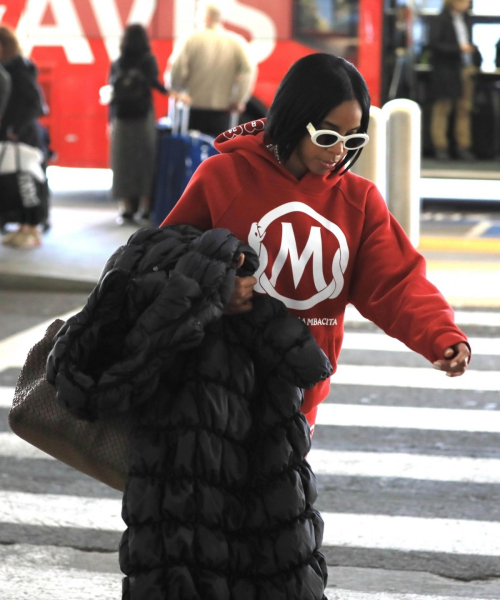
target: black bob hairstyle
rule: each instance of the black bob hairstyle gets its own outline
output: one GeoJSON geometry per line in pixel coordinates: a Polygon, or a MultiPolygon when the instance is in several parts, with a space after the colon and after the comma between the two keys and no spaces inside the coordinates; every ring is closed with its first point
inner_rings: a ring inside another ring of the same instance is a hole
{"type": "Polygon", "coordinates": [[[148,35],[144,26],[138,23],[128,25],[125,30],[120,45],[121,54],[120,59],[120,64],[123,68],[127,68],[141,62],[144,58],[144,56],[150,53],[150,45],[148,35]]]}
{"type": "MultiPolygon", "coordinates": [[[[366,133],[369,121],[370,98],[367,86],[362,76],[353,64],[340,57],[324,53],[315,53],[300,59],[291,66],[280,84],[268,113],[265,130],[268,142],[276,146],[280,160],[284,162],[289,158],[304,135],[308,135],[306,127],[309,121],[317,128],[331,110],[346,101],[357,100],[361,106],[362,114],[360,133],[366,133]]],[[[334,172],[343,169],[342,174],[350,169],[359,156],[362,149],[349,151],[341,162],[335,167],[334,172]]]]}

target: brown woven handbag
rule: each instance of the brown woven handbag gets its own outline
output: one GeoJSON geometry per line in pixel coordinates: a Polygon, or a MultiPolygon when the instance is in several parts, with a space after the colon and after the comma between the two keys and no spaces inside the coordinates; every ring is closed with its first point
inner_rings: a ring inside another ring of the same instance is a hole
{"type": "Polygon", "coordinates": [[[55,387],[46,380],[46,368],[47,358],[53,346],[53,338],[65,322],[57,319],[49,326],[44,337],[31,349],[18,379],[12,408],[9,413],[9,424],[14,433],[26,441],[68,465],[120,491],[124,490],[129,459],[131,432],[134,421],[133,416],[129,413],[106,419],[101,419],[91,422],[79,419],[74,416],[57,402],[55,387]]]}

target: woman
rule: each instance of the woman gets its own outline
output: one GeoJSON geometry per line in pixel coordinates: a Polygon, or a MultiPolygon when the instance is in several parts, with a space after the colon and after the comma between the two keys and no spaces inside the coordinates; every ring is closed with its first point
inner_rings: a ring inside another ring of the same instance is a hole
{"type": "MultiPolygon", "coordinates": [[[[440,293],[425,277],[425,260],[415,250],[402,229],[389,212],[381,195],[372,183],[349,172],[367,141],[370,100],[365,81],[353,65],[341,58],[326,54],[314,54],[301,59],[292,66],[281,83],[266,120],[255,121],[222,133],[214,144],[221,154],[208,159],[198,168],[184,194],[163,224],[190,224],[202,229],[229,228],[239,239],[246,240],[259,256],[260,266],[254,276],[237,279],[229,311],[236,312],[251,310],[253,291],[278,298],[306,323],[335,368],[342,342],[344,314],[347,304],[352,303],[364,316],[426,358],[450,377],[462,375],[466,370],[470,354],[466,337],[454,323],[452,309],[440,293]]],[[[329,393],[331,384],[327,380],[307,391],[302,409],[313,428],[318,405],[329,393]]]]}
{"type": "MultiPolygon", "coordinates": [[[[22,56],[20,46],[15,34],[11,29],[5,26],[0,26],[0,60],[3,66],[10,76],[11,84],[11,90],[4,114],[0,124],[0,141],[20,142],[38,148],[42,147],[37,120],[44,112],[44,104],[39,86],[37,82],[37,69],[33,62],[22,56]]],[[[21,219],[19,229],[3,236],[2,243],[13,247],[26,249],[38,247],[41,243],[41,238],[39,226],[43,218],[43,210],[40,197],[40,188],[29,174],[24,172],[19,175],[19,186],[22,191],[23,203],[21,210],[21,219]]]]}
{"type": "Polygon", "coordinates": [[[112,256],[86,307],[60,330],[48,364],[48,380],[58,386],[58,400],[80,417],[92,419],[138,408],[122,511],[127,528],[119,546],[124,598],[203,598],[207,600],[254,598],[323,599],[327,568],[320,551],[323,525],[313,506],[317,494],[313,475],[304,459],[311,447],[310,436],[318,405],[330,391],[330,376],[342,343],[344,308],[351,301],[363,314],[425,356],[452,377],[464,373],[470,353],[464,334],[455,326],[449,305],[425,276],[424,262],[390,214],[375,185],[348,172],[368,138],[369,97],[365,82],[354,66],[341,58],[318,53],[299,60],[286,75],[271,106],[268,122],[255,121],[222,133],[215,142],[222,153],[203,162],[168,220],[170,226],[140,230],[112,256]]]}
{"type": "Polygon", "coordinates": [[[430,33],[430,46],[432,53],[432,64],[431,93],[434,100],[431,125],[431,135],[437,159],[445,159],[450,154],[459,158],[472,158],[471,151],[472,142],[471,135],[471,112],[473,107],[474,85],[474,76],[477,71],[477,64],[481,60],[478,50],[471,42],[471,26],[467,13],[470,7],[470,0],[444,0],[443,10],[436,18],[432,25],[430,33]],[[450,153],[447,135],[448,123],[454,108],[455,116],[454,136],[457,149],[450,153]]]}
{"type": "Polygon", "coordinates": [[[152,87],[164,94],[168,92],[158,80],[158,68],[156,60],[152,54],[146,30],[140,23],[127,26],[122,40],[120,57],[111,64],[110,82],[115,88],[111,106],[111,166],[113,173],[112,195],[121,205],[121,212],[117,220],[119,224],[133,223],[134,210],[133,201],[138,198],[141,219],[148,221],[149,217],[155,165],[156,139],[155,119],[151,91],[152,87]],[[127,84],[136,82],[137,86],[130,94],[140,94],[138,110],[127,106],[127,84]]]}

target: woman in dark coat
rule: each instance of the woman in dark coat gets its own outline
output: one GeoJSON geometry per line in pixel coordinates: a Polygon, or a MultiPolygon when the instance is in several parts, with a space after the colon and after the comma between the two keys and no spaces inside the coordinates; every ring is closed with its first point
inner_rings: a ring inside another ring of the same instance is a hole
{"type": "MultiPolygon", "coordinates": [[[[37,119],[44,114],[44,103],[40,88],[37,81],[37,69],[33,62],[22,56],[20,46],[14,32],[6,26],[0,26],[0,61],[10,77],[11,85],[10,93],[0,125],[0,141],[20,142],[38,148],[42,147],[37,119]]],[[[35,183],[29,175],[21,172],[19,183],[25,194],[29,196],[26,203],[22,208],[21,220],[19,230],[5,235],[2,240],[3,244],[21,248],[32,248],[40,245],[41,238],[38,226],[42,220],[43,214],[39,193],[35,183]]]]}
{"type": "Polygon", "coordinates": [[[111,166],[113,173],[113,183],[112,190],[113,198],[120,203],[121,211],[118,221],[120,224],[133,222],[133,199],[138,198],[141,218],[147,220],[149,216],[155,164],[156,140],[155,118],[151,93],[151,87],[165,94],[168,92],[158,79],[158,68],[156,58],[152,55],[146,30],[140,23],[127,26],[122,40],[120,57],[111,64],[110,83],[114,86],[118,83],[121,76],[134,70],[142,74],[146,83],[146,112],[137,116],[122,116],[116,95],[111,104],[111,166]]]}
{"type": "Polygon", "coordinates": [[[125,575],[122,600],[326,600],[327,565],[320,551],[324,524],[314,505],[317,494],[315,478],[305,458],[311,447],[310,428],[302,412],[303,390],[329,378],[333,367],[304,322],[290,313],[282,302],[269,296],[253,297],[251,311],[240,302],[247,301],[234,288],[235,276],[249,277],[260,264],[257,254],[226,229],[200,230],[185,224],[140,230],[108,260],[98,286],[94,289],[85,308],[62,326],[48,361],[47,379],[56,385],[58,401],[78,417],[93,420],[134,411],[134,423],[122,512],[127,528],[120,542],[119,564],[125,575]]]}
{"type": "Polygon", "coordinates": [[[438,158],[445,158],[448,148],[447,129],[451,113],[455,108],[455,135],[459,157],[467,155],[471,147],[471,132],[470,117],[473,105],[474,75],[477,69],[474,65],[477,50],[471,43],[471,25],[467,13],[470,6],[470,0],[444,0],[443,10],[432,24],[430,35],[430,44],[432,52],[432,63],[433,69],[431,83],[432,94],[434,101],[431,128],[432,141],[438,158]]]}

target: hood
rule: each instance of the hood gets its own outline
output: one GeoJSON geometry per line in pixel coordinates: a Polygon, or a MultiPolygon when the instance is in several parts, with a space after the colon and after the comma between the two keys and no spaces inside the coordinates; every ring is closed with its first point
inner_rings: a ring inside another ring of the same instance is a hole
{"type": "Polygon", "coordinates": [[[341,176],[337,173],[329,173],[323,176],[308,172],[299,182],[291,172],[278,162],[271,150],[267,148],[265,127],[266,118],[239,125],[218,135],[214,142],[214,147],[221,153],[236,153],[245,157],[251,165],[258,169],[266,168],[279,173],[294,186],[300,185],[303,190],[312,193],[321,193],[337,184],[341,176]]]}

